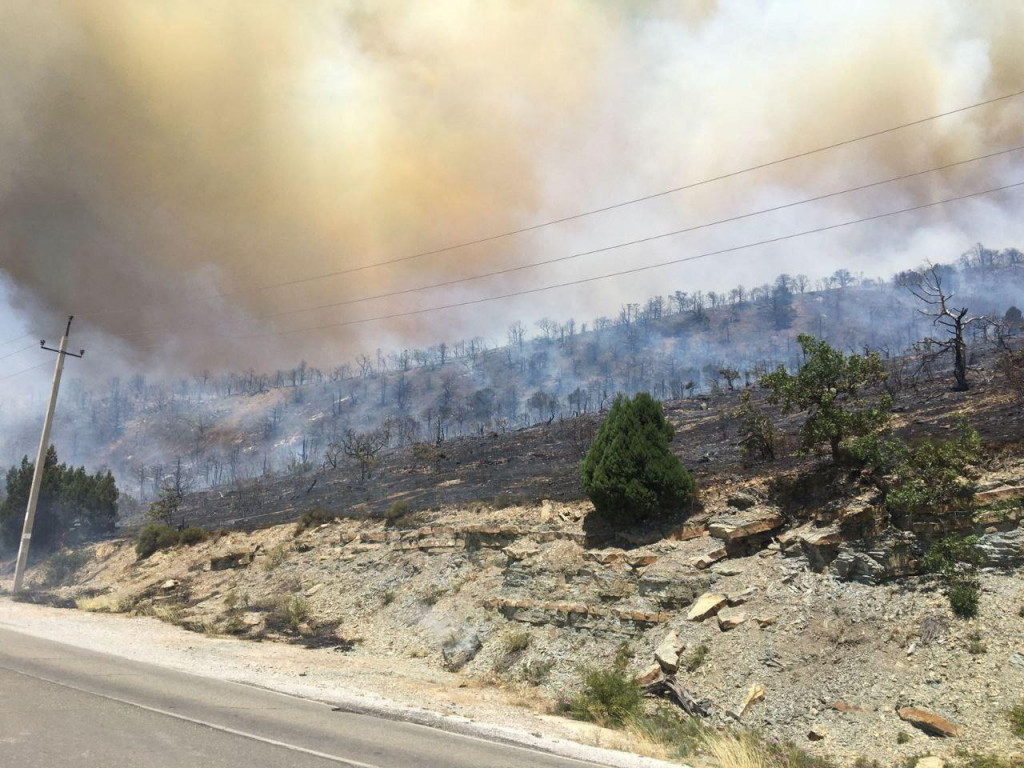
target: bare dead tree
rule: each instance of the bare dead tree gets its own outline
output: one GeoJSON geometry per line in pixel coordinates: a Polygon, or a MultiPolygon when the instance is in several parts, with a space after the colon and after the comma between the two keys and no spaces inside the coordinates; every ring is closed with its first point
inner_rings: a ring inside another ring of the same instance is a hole
{"type": "Polygon", "coordinates": [[[952,353],[954,360],[955,391],[967,391],[970,387],[967,376],[967,352],[964,332],[972,324],[981,318],[968,316],[968,307],[953,307],[950,302],[954,298],[954,294],[946,292],[942,285],[941,278],[935,266],[931,266],[922,276],[920,280],[908,286],[908,290],[927,307],[919,310],[921,313],[932,318],[934,326],[943,332],[944,338],[926,338],[917,344],[926,360],[933,360],[946,354],[952,353]]]}

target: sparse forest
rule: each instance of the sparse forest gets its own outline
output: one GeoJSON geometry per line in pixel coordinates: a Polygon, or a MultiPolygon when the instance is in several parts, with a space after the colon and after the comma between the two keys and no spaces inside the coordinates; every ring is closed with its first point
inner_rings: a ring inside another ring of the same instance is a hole
{"type": "MultiPolygon", "coordinates": [[[[1024,287],[1024,253],[1016,249],[992,250],[977,244],[954,263],[901,272],[889,280],[868,279],[841,269],[816,283],[803,275],[780,275],[774,283],[719,292],[684,289],[620,307],[616,315],[587,320],[515,322],[501,340],[474,338],[440,343],[427,349],[374,350],[325,369],[300,361],[294,368],[272,371],[203,372],[174,382],[150,380],[141,374],[93,388],[71,378],[62,397],[71,402],[59,414],[69,457],[111,470],[124,491],[123,508],[128,514],[159,499],[166,503],[191,491],[240,485],[257,478],[350,465],[364,481],[371,477],[381,452],[412,444],[440,445],[459,436],[498,433],[607,410],[617,395],[647,391],[658,400],[679,400],[719,391],[749,388],[777,367],[794,371],[805,356],[797,337],[807,333],[848,354],[870,352],[887,373],[886,388],[898,388],[916,377],[948,377],[951,388],[969,388],[972,350],[993,345],[1007,352],[1001,365],[1009,381],[1021,379],[1019,357],[1007,342],[1021,330],[1020,296],[1024,287]]],[[[32,448],[36,428],[1,412],[4,460],[12,464],[32,448]]],[[[763,434],[754,450],[767,454],[773,450],[763,434]]]]}

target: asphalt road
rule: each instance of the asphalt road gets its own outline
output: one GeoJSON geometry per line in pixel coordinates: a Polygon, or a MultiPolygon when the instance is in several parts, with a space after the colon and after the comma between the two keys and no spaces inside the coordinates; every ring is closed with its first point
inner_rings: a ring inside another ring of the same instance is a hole
{"type": "Polygon", "coordinates": [[[148,768],[230,768],[324,768],[342,766],[366,768],[578,768],[591,764],[449,733],[422,726],[332,710],[329,706],[238,684],[186,674],[0,629],[0,766],[27,768],[108,768],[112,766],[148,768]]]}

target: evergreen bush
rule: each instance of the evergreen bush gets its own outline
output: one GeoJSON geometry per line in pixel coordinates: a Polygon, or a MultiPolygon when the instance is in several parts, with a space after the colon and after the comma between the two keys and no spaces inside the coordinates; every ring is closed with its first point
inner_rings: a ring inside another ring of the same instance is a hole
{"type": "Polygon", "coordinates": [[[599,515],[619,524],[630,524],[661,514],[679,510],[692,500],[696,490],[695,481],[668,447],[675,431],[664,416],[661,405],[647,393],[638,393],[633,399],[618,396],[582,464],[583,487],[599,515]]]}

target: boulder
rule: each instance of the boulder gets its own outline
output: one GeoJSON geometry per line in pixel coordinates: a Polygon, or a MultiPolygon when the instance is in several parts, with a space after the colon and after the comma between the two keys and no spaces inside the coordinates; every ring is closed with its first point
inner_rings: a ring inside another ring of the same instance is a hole
{"type": "Polygon", "coordinates": [[[696,600],[688,612],[687,616],[687,620],[692,621],[701,621],[717,614],[719,610],[726,606],[728,601],[725,595],[712,593],[705,593],[696,600]]]}
{"type": "Polygon", "coordinates": [[[944,768],[945,764],[943,760],[936,756],[927,756],[918,759],[914,764],[914,768],[944,768]]]}
{"type": "Polygon", "coordinates": [[[172,591],[176,589],[180,586],[180,581],[173,579],[169,579],[162,583],[160,589],[165,592],[172,591]]]}
{"type": "Polygon", "coordinates": [[[663,671],[661,664],[653,664],[638,675],[635,679],[636,684],[642,687],[650,684],[662,677],[663,671]]]}
{"type": "Polygon", "coordinates": [[[758,504],[758,499],[754,494],[747,491],[736,491],[727,498],[727,505],[735,509],[742,510],[746,510],[758,504]]]}
{"type": "Polygon", "coordinates": [[[731,608],[724,608],[718,612],[717,617],[719,628],[723,631],[730,631],[746,621],[747,617],[746,612],[731,608]]]}
{"type": "Polygon", "coordinates": [[[897,713],[901,719],[930,735],[941,737],[957,737],[961,735],[962,728],[940,716],[922,709],[910,707],[898,708],[897,713]]]}
{"type": "Polygon", "coordinates": [[[761,617],[757,617],[756,621],[760,628],[766,628],[773,625],[777,622],[778,618],[777,616],[763,616],[761,617]]]}
{"type": "Polygon", "coordinates": [[[660,666],[665,672],[670,673],[674,672],[678,669],[679,663],[680,655],[684,647],[684,644],[675,630],[671,630],[664,638],[655,650],[654,655],[656,660],[660,666]]]}

